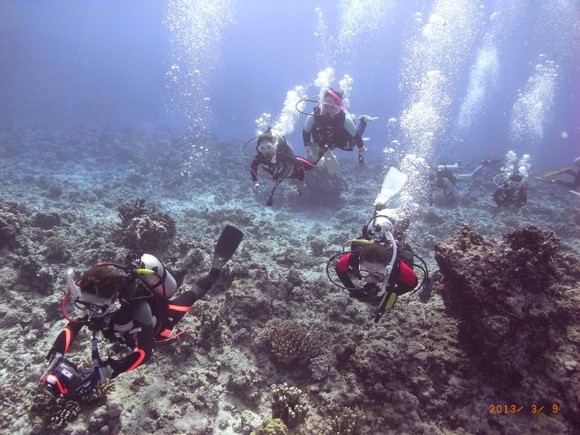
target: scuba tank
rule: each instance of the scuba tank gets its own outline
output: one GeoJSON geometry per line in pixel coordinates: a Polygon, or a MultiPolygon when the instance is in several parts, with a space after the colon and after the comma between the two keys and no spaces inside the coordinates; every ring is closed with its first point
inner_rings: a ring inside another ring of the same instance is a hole
{"type": "Polygon", "coordinates": [[[159,296],[168,299],[172,297],[177,290],[177,284],[175,278],[171,275],[167,269],[155,256],[148,254],[143,254],[141,257],[139,266],[143,269],[147,269],[152,271],[155,273],[140,274],[141,281],[145,283],[149,289],[159,296]]]}

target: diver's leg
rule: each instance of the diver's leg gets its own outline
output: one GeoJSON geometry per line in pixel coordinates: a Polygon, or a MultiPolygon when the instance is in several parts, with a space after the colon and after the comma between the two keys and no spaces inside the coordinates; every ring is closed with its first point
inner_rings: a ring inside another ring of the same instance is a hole
{"type": "Polygon", "coordinates": [[[445,197],[449,199],[450,198],[454,197],[458,194],[457,193],[456,189],[452,182],[447,178],[446,177],[442,180],[444,184],[444,189],[443,189],[445,197]]]}

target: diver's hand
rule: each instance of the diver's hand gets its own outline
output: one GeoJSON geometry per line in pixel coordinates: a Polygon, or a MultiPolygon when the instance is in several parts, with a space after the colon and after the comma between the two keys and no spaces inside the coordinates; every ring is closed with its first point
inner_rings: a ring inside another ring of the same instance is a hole
{"type": "Polygon", "coordinates": [[[59,352],[55,351],[50,353],[49,353],[46,359],[48,362],[47,368],[45,370],[42,374],[40,378],[41,382],[43,382],[43,381],[48,374],[58,365],[63,358],[63,354],[59,352]]]}
{"type": "Polygon", "coordinates": [[[46,359],[48,361],[48,365],[50,366],[55,365],[62,359],[63,355],[63,354],[57,351],[55,351],[50,353],[49,353],[46,359]]]}
{"type": "Polygon", "coordinates": [[[358,160],[358,164],[362,166],[365,162],[364,157],[366,151],[366,147],[362,147],[360,148],[359,149],[358,160]]]}
{"type": "Polygon", "coordinates": [[[100,365],[94,368],[90,375],[85,378],[77,388],[77,393],[81,395],[91,390],[99,385],[111,377],[113,371],[109,365],[100,365]]]}

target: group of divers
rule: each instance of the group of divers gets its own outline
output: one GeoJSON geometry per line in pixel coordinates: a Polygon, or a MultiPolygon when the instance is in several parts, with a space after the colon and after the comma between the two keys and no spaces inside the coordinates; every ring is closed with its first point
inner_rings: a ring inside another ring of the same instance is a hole
{"type": "MultiPolygon", "coordinates": [[[[63,314],[68,323],[58,335],[46,358],[48,365],[40,379],[41,385],[54,396],[79,401],[86,400],[95,388],[107,380],[138,367],[150,360],[155,344],[178,338],[182,332],[175,331],[176,326],[196,301],[202,298],[220,277],[222,269],[236,251],[243,238],[243,233],[232,225],[226,225],[215,246],[211,268],[208,274],[197,281],[192,289],[177,293],[178,284],[166,266],[155,256],[148,254],[128,255],[125,263],[108,262],[96,264],[77,278],[71,268],[66,273],[67,290],[61,304],[63,314]],[[92,333],[91,348],[92,369],[80,369],[65,356],[83,326],[92,333]],[[126,345],[125,356],[101,358],[99,351],[99,335],[109,341],[126,345]]],[[[342,250],[327,261],[326,272],[332,284],[347,290],[350,297],[371,304],[374,310],[374,321],[378,322],[386,311],[390,310],[401,295],[416,292],[430,281],[426,263],[415,253],[404,237],[410,223],[409,214],[400,207],[389,207],[388,203],[402,190],[408,176],[392,166],[387,173],[375,202],[373,215],[364,225],[360,236],[345,243],[342,250]]],[[[345,106],[342,92],[330,88],[325,90],[313,111],[308,115],[303,127],[303,140],[309,157],[297,157],[284,137],[275,135],[269,130],[258,135],[256,141],[256,155],[252,160],[250,171],[255,190],[259,189],[258,170],[261,166],[273,178],[274,184],[266,203],[271,206],[275,188],[285,179],[296,179],[299,195],[303,194],[305,172],[312,170],[320,161],[332,176],[339,170],[333,149],[348,150],[358,149],[358,164],[364,165],[365,148],[363,136],[367,123],[373,117],[361,116],[357,125],[345,106]]],[[[492,196],[498,206],[521,206],[526,203],[529,156],[525,155],[520,159],[511,151],[505,157],[501,173],[495,177],[497,189],[492,196]]],[[[485,166],[501,162],[486,159],[471,173],[461,173],[460,164],[438,165],[433,170],[433,185],[447,197],[456,196],[456,183],[478,176],[485,166]]],[[[545,174],[539,179],[569,187],[576,195],[580,182],[580,156],[573,161],[579,169],[563,168],[545,174]],[[566,174],[574,178],[570,181],[556,178],[566,174]]]]}

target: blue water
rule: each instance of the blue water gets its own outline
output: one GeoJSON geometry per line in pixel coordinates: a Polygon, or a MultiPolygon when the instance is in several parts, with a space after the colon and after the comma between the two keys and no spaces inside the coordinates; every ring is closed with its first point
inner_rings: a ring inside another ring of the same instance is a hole
{"type": "MultiPolygon", "coordinates": [[[[538,2],[518,1],[321,1],[267,0],[198,2],[137,0],[107,1],[88,0],[78,1],[5,0],[0,3],[0,55],[1,124],[6,125],[36,124],[155,127],[164,126],[213,134],[219,139],[243,142],[255,134],[255,121],[264,111],[279,116],[287,92],[301,84],[311,96],[320,91],[312,84],[318,73],[328,67],[334,68],[334,86],[346,73],[353,79],[349,110],[374,115],[382,118],[367,128],[369,158],[379,159],[394,138],[400,141],[405,151],[429,154],[433,159],[473,161],[504,155],[509,149],[531,154],[534,172],[567,165],[579,154],[580,116],[577,98],[579,87],[579,2],[570,0],[538,2]],[[402,119],[413,104],[425,99],[425,92],[435,98],[428,101],[437,118],[431,119],[421,111],[407,118],[415,133],[400,128],[402,119]],[[473,72],[479,66],[489,78],[475,99],[473,72]],[[437,70],[446,83],[438,87],[428,82],[427,75],[437,70]],[[474,101],[467,115],[467,125],[457,126],[467,99],[474,101]],[[398,120],[394,129],[387,128],[389,117],[398,120]],[[489,46],[494,56],[480,55],[489,46]]],[[[287,138],[301,151],[300,118],[287,138]]]]}

